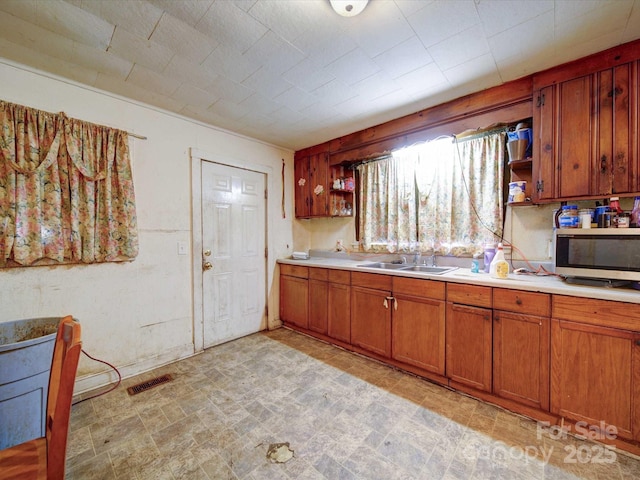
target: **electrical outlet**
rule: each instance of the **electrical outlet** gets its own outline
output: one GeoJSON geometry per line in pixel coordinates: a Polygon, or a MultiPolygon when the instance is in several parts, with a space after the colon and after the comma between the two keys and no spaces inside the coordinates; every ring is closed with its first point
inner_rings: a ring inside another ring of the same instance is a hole
{"type": "Polygon", "coordinates": [[[178,244],[178,255],[187,255],[187,242],[181,241],[179,241],[178,244]]]}

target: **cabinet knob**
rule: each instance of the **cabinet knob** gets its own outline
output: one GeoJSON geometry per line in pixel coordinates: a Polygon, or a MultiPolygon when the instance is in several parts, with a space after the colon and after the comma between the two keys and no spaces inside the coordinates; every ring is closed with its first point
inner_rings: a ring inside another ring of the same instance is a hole
{"type": "Polygon", "coordinates": [[[516,299],[515,303],[520,306],[521,306],[523,302],[522,301],[519,297],[516,297],[516,299]]]}
{"type": "Polygon", "coordinates": [[[635,344],[636,346],[640,346],[640,339],[636,339],[638,340],[635,340],[635,344]]]}
{"type": "Polygon", "coordinates": [[[601,163],[600,170],[601,168],[601,173],[606,173],[607,169],[607,157],[606,155],[602,155],[601,159],[601,163]]]}

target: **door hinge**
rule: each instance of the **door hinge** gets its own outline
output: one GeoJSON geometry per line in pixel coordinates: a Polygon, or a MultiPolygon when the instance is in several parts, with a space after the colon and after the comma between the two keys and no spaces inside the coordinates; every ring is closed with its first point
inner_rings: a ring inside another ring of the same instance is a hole
{"type": "Polygon", "coordinates": [[[268,247],[265,247],[265,258],[268,258],[268,247]]]}
{"type": "Polygon", "coordinates": [[[266,188],[264,191],[264,197],[266,201],[268,198],[268,191],[266,188]]]}
{"type": "Polygon", "coordinates": [[[544,181],[542,180],[538,180],[536,183],[536,191],[539,192],[543,192],[544,190],[544,181]]]}
{"type": "Polygon", "coordinates": [[[541,106],[545,105],[545,95],[544,93],[540,93],[537,98],[536,107],[541,107],[541,106]]]}

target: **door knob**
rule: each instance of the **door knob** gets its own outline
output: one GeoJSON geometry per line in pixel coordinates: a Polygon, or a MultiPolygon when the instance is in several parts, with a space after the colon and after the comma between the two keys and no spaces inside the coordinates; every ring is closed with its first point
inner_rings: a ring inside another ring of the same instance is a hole
{"type": "Polygon", "coordinates": [[[211,262],[205,262],[203,265],[203,270],[205,271],[213,269],[213,266],[211,262]]]}
{"type": "Polygon", "coordinates": [[[203,255],[203,256],[207,257],[211,255],[211,250],[207,249],[208,250],[204,250],[203,255]]]}

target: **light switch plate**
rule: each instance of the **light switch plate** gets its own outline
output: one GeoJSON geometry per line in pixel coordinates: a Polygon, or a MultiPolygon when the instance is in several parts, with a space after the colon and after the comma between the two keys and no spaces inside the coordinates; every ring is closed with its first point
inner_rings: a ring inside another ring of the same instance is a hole
{"type": "Polygon", "coordinates": [[[187,242],[181,241],[179,241],[178,244],[178,255],[187,255],[187,242]]]}

